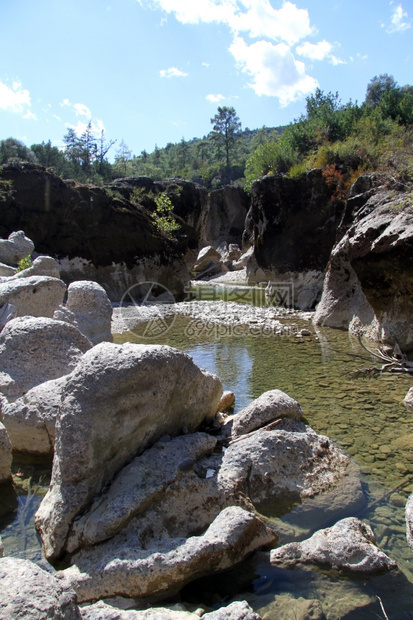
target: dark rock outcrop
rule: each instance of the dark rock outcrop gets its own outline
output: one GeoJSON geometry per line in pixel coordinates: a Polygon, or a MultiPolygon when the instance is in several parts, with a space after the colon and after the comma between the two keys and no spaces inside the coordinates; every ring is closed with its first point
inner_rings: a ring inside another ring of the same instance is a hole
{"type": "Polygon", "coordinates": [[[180,241],[166,239],[157,231],[147,210],[141,205],[132,204],[114,187],[95,187],[64,181],[43,168],[29,164],[9,164],[2,167],[2,178],[12,181],[12,191],[7,194],[3,205],[0,237],[7,237],[12,231],[22,229],[32,239],[39,254],[49,254],[59,259],[62,279],[68,282],[83,279],[95,280],[104,287],[112,299],[120,299],[127,289],[140,281],[153,280],[168,287],[174,295],[181,295],[189,277],[183,258],[186,249],[180,241]]]}
{"type": "Polygon", "coordinates": [[[253,253],[247,270],[250,281],[270,280],[277,282],[290,282],[295,289],[294,294],[295,305],[299,307],[311,307],[320,298],[324,271],[328,262],[331,250],[336,240],[336,232],[341,219],[344,205],[342,201],[332,199],[333,190],[328,185],[322,175],[322,170],[314,169],[298,179],[292,179],[280,174],[263,177],[254,182],[251,189],[251,205],[246,221],[246,227],[243,237],[244,249],[253,246],[253,253]]]}

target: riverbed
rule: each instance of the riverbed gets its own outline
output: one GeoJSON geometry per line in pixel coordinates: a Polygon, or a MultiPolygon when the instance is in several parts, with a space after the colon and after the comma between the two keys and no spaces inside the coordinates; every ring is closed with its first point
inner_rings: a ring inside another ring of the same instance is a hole
{"type": "MultiPolygon", "coordinates": [[[[413,618],[413,554],[407,546],[405,534],[404,507],[408,496],[413,490],[413,414],[403,406],[403,399],[412,383],[412,377],[372,371],[377,362],[360,345],[356,338],[343,331],[313,327],[310,313],[297,312],[283,308],[253,307],[249,303],[215,300],[161,306],[114,308],[114,341],[170,345],[185,350],[198,365],[218,375],[226,389],[236,393],[235,412],[240,410],[265,391],[277,387],[301,403],[306,421],[316,432],[327,435],[339,444],[358,464],[366,500],[365,506],[357,516],[371,525],[378,544],[397,564],[400,570],[374,578],[353,579],[321,570],[282,570],[271,567],[265,554],[256,554],[241,566],[217,578],[204,579],[185,588],[181,596],[183,603],[214,606],[228,603],[231,599],[246,599],[264,619],[297,618],[301,610],[320,600],[327,618],[372,618],[374,613],[384,619],[377,596],[381,599],[389,618],[413,618]]],[[[3,518],[0,532],[7,555],[39,558],[40,543],[33,526],[33,516],[47,487],[51,464],[32,462],[17,458],[13,464],[15,481],[19,484],[19,510],[15,518],[3,518]]],[[[281,517],[268,506],[266,516],[278,523],[283,534],[282,542],[302,539],[319,529],[323,515],[312,514],[311,523],[301,523],[294,509],[281,517]]]]}

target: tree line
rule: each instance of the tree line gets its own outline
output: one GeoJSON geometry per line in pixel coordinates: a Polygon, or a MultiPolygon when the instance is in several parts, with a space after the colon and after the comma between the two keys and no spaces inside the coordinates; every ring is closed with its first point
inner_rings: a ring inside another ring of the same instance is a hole
{"type": "Polygon", "coordinates": [[[413,178],[412,160],[413,130],[413,86],[408,85],[400,87],[391,75],[383,74],[373,78],[368,85],[364,102],[360,105],[356,102],[341,103],[338,93],[325,93],[319,89],[306,98],[306,113],[286,127],[244,129],[233,107],[219,107],[215,116],[211,118],[212,130],[206,137],[167,144],[163,149],[156,146],[153,152],[142,151],[139,155],[133,155],[126,142],[106,139],[104,130],[97,136],[90,121],[81,137],[70,127],[63,138],[63,148],[57,148],[49,141],[27,147],[16,139],[10,138],[0,141],[0,163],[17,160],[25,160],[50,168],[61,177],[98,184],[106,183],[118,177],[148,176],[156,180],[174,177],[181,177],[201,184],[212,190],[227,184],[237,184],[249,189],[255,179],[266,174],[281,173],[296,177],[315,167],[323,168],[327,181],[335,185],[337,198],[344,194],[350,182],[363,172],[380,169],[393,171],[408,180],[413,178]],[[109,162],[108,155],[110,151],[114,154],[113,164],[109,162]]]}

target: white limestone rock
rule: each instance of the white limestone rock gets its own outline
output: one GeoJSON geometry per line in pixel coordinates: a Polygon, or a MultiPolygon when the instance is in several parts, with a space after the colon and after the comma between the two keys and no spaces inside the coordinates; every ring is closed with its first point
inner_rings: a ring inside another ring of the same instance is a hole
{"type": "Polygon", "coordinates": [[[53,618],[61,620],[81,620],[81,615],[76,602],[76,594],[64,580],[58,579],[35,564],[27,560],[9,557],[0,559],[0,620],[45,620],[45,618],[53,618]]]}
{"type": "Polygon", "coordinates": [[[76,516],[119,470],[137,454],[167,433],[178,434],[184,429],[192,433],[204,419],[214,414],[222,394],[222,384],[217,377],[198,368],[189,356],[168,346],[101,343],[85,354],[65,384],[60,412],[56,426],[55,455],[50,488],[36,515],[36,525],[42,537],[45,554],[50,559],[57,558],[62,552],[71,523],[76,516]]]}
{"type": "Polygon", "coordinates": [[[20,397],[33,387],[49,380],[58,378],[72,371],[85,352],[92,347],[90,341],[73,326],[63,322],[44,317],[32,317],[26,316],[13,319],[7,323],[0,334],[0,391],[7,397],[10,402],[20,397]]]}
{"type": "Polygon", "coordinates": [[[16,307],[17,316],[52,317],[55,310],[62,303],[66,290],[66,286],[62,280],[46,276],[32,276],[19,278],[15,276],[0,283],[0,306],[8,303],[16,307]]]}
{"type": "Polygon", "coordinates": [[[10,234],[8,239],[0,239],[0,262],[11,266],[15,266],[21,260],[31,255],[34,249],[34,243],[25,235],[23,231],[18,231],[10,234]]]}
{"type": "Polygon", "coordinates": [[[76,326],[94,345],[105,341],[112,342],[111,326],[112,312],[112,306],[110,301],[104,288],[97,283],[92,281],[75,281],[69,285],[67,292],[67,301],[65,305],[58,308],[54,314],[54,318],[68,322],[76,326]]]}
{"type": "Polygon", "coordinates": [[[49,256],[39,256],[32,262],[31,266],[27,268],[20,271],[14,275],[14,279],[20,279],[29,277],[34,276],[41,276],[52,277],[58,279],[60,278],[59,266],[56,260],[49,256]]]}
{"type": "Polygon", "coordinates": [[[276,389],[265,392],[251,403],[245,408],[234,416],[233,420],[232,433],[233,436],[243,435],[269,423],[274,420],[285,417],[295,420],[300,420],[302,416],[302,410],[300,404],[281,390],[276,389]]]}
{"type": "Polygon", "coordinates": [[[66,376],[54,380],[46,381],[34,387],[11,404],[4,398],[0,400],[0,411],[14,450],[39,455],[52,455],[54,450],[55,436],[55,425],[61,402],[61,395],[66,376]]]}
{"type": "Polygon", "coordinates": [[[287,567],[291,567],[298,563],[311,564],[352,573],[369,575],[393,569],[397,564],[376,546],[375,538],[370,526],[353,517],[349,517],[340,521],[333,526],[316,532],[310,538],[303,541],[290,543],[271,551],[270,556],[272,564],[287,567]]]}
{"type": "Polygon", "coordinates": [[[173,538],[154,541],[143,549],[134,537],[133,531],[124,532],[107,542],[82,551],[72,557],[73,565],[59,573],[71,584],[81,602],[117,595],[132,597],[148,597],[156,595],[166,595],[179,590],[187,583],[202,576],[227,569],[242,560],[253,551],[274,542],[275,534],[256,515],[241,508],[233,506],[222,511],[203,535],[186,538],[173,538]]]}

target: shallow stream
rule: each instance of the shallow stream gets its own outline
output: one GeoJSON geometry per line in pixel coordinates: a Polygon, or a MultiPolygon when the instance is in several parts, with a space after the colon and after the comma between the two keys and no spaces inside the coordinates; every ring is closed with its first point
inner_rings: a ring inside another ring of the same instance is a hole
{"type": "MultiPolygon", "coordinates": [[[[359,344],[345,332],[326,328],[314,330],[311,323],[285,318],[286,323],[293,320],[299,329],[304,327],[312,331],[312,336],[257,336],[252,333],[235,333],[231,326],[211,325],[206,327],[188,317],[176,316],[166,333],[157,339],[141,337],[142,330],[115,336],[115,342],[135,342],[168,344],[186,350],[199,366],[217,374],[226,389],[236,393],[236,412],[267,390],[279,388],[300,402],[307,422],[316,432],[329,435],[360,465],[367,506],[358,516],[371,525],[378,544],[397,563],[400,570],[373,578],[352,579],[319,570],[283,570],[270,567],[264,554],[258,554],[241,566],[216,579],[206,579],[190,585],[183,591],[182,600],[211,606],[229,602],[233,598],[247,599],[254,609],[266,619],[298,618],[307,604],[304,599],[321,601],[326,618],[384,618],[377,596],[381,599],[389,619],[413,618],[413,554],[406,545],[404,507],[408,496],[413,490],[413,414],[405,408],[402,401],[412,382],[410,377],[359,371],[377,364],[359,344]]],[[[22,478],[17,516],[5,515],[0,523],[0,532],[7,555],[32,556],[40,544],[33,527],[33,517],[48,483],[48,465],[16,460],[13,464],[16,483],[22,478]]],[[[290,539],[302,539],[321,527],[317,514],[305,533],[287,514],[282,519],[290,533],[290,539]]],[[[313,618],[318,605],[313,602],[313,618]]]]}
{"type": "MultiPolygon", "coordinates": [[[[200,596],[222,597],[226,601],[229,596],[244,597],[265,619],[294,618],[300,608],[300,597],[321,600],[328,618],[373,618],[373,612],[384,618],[376,596],[380,596],[389,618],[413,618],[413,555],[406,543],[404,508],[408,496],[413,490],[413,414],[406,409],[402,401],[412,383],[412,377],[359,371],[379,364],[347,332],[325,328],[315,330],[309,322],[293,320],[298,329],[307,328],[313,332],[312,336],[300,338],[294,334],[289,336],[256,336],[252,333],[239,335],[229,326],[210,324],[203,328],[198,319],[176,316],[167,333],[157,339],[140,337],[146,327],[116,337],[116,342],[162,343],[183,349],[192,356],[197,365],[218,375],[226,389],[236,394],[235,413],[265,391],[276,388],[282,390],[301,403],[306,421],[317,433],[329,435],[360,465],[367,506],[358,516],[371,525],[378,544],[398,565],[402,572],[361,580],[351,580],[319,571],[288,571],[271,568],[262,558],[247,562],[240,570],[232,571],[226,580],[204,580],[200,585],[200,596]],[[274,605],[275,594],[286,597],[274,605]]],[[[295,535],[296,540],[303,539],[304,532],[297,525],[295,535]]],[[[310,534],[321,526],[315,515],[310,534]]],[[[282,520],[294,528],[294,522],[286,515],[282,520]]],[[[195,589],[187,587],[187,597],[195,589]]]]}

